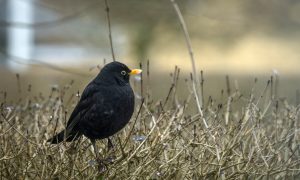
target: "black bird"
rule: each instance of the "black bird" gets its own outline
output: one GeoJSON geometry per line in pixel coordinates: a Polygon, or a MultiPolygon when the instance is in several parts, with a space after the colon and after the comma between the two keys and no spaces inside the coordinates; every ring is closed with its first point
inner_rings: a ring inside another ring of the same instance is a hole
{"type": "Polygon", "coordinates": [[[108,142],[111,144],[109,137],[113,135],[124,127],[130,119],[134,111],[134,93],[129,83],[129,79],[130,75],[140,74],[142,70],[136,69],[131,70],[125,65],[119,62],[111,62],[103,67],[99,74],[89,83],[83,92],[80,100],[73,111],[68,121],[66,129],[62,131],[47,141],[53,144],[55,144],[65,141],[69,142],[77,139],[82,135],[83,135],[90,139],[94,148],[97,159],[98,157],[98,152],[95,144],[95,140],[100,139],[108,138],[108,142]]]}

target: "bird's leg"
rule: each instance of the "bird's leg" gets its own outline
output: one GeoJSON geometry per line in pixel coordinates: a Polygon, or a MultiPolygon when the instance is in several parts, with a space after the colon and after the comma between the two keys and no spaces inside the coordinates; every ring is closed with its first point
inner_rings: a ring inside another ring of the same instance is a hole
{"type": "Polygon", "coordinates": [[[98,162],[98,167],[99,173],[102,173],[107,169],[104,163],[100,157],[99,156],[99,152],[97,148],[95,139],[91,139],[92,146],[93,146],[96,157],[96,161],[98,162]]]}
{"type": "Polygon", "coordinates": [[[93,139],[92,138],[91,142],[94,149],[94,153],[95,153],[97,161],[99,158],[99,153],[98,155],[99,152],[96,145],[96,141],[93,139]]]}
{"type": "Polygon", "coordinates": [[[116,159],[115,152],[115,148],[113,143],[109,137],[107,139],[108,144],[107,142],[107,148],[108,146],[107,150],[107,154],[109,155],[106,159],[107,162],[110,163],[114,163],[112,162],[116,159]],[[113,151],[111,156],[110,150],[111,151],[112,150],[113,151]]]}
{"type": "Polygon", "coordinates": [[[108,139],[108,145],[107,143],[108,148],[108,152],[112,149],[114,149],[114,146],[110,138],[108,136],[107,141],[108,139]]]}

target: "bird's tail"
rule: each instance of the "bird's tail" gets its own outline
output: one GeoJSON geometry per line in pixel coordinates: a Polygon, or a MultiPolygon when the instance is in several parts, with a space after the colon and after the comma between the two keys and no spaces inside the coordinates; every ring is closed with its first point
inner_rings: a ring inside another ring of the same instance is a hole
{"type": "Polygon", "coordinates": [[[79,133],[74,133],[70,134],[68,133],[64,130],[62,131],[61,132],[57,134],[53,137],[47,140],[47,142],[50,142],[52,144],[57,144],[65,140],[66,142],[70,142],[74,140],[76,140],[80,137],[79,133]],[[65,136],[66,134],[66,138],[65,136]]]}

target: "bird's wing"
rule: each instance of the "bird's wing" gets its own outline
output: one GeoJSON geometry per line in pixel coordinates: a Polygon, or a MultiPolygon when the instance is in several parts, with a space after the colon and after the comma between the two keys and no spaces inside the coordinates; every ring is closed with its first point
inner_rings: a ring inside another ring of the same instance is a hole
{"type": "Polygon", "coordinates": [[[101,87],[101,89],[94,94],[93,99],[93,105],[89,107],[89,109],[83,114],[81,114],[81,117],[80,122],[84,124],[91,127],[95,127],[95,129],[100,129],[103,127],[105,127],[116,114],[114,110],[113,104],[116,103],[114,97],[111,93],[111,89],[103,87],[101,87]]]}
{"type": "Polygon", "coordinates": [[[75,127],[79,122],[83,114],[84,114],[92,107],[94,103],[94,99],[93,97],[95,93],[96,91],[97,93],[97,88],[95,84],[91,83],[85,88],[85,89],[82,94],[80,100],[71,114],[71,115],[67,124],[67,130],[69,131],[73,131],[75,127]]]}
{"type": "Polygon", "coordinates": [[[89,126],[94,127],[100,128],[104,127],[109,123],[111,118],[115,115],[114,109],[112,106],[113,98],[111,98],[111,89],[91,83],[86,88],[82,94],[82,96],[79,102],[73,111],[69,119],[67,126],[67,131],[70,133],[75,133],[79,130],[77,124],[85,124],[89,126]]]}

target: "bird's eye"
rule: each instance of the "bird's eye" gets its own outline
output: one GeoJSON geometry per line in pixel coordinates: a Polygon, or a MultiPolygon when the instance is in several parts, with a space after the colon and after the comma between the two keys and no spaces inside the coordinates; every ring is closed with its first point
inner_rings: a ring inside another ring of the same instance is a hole
{"type": "Polygon", "coordinates": [[[126,71],[121,71],[121,75],[126,75],[126,71]]]}

